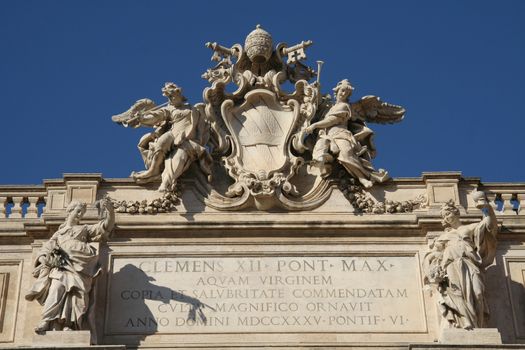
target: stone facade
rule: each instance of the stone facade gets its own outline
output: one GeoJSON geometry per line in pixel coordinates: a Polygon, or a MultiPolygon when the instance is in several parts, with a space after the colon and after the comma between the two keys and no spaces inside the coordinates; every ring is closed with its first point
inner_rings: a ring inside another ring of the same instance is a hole
{"type": "Polygon", "coordinates": [[[320,81],[322,61],[317,61],[317,70],[306,64],[306,49],[314,43],[306,41],[290,46],[282,42],[274,47],[271,35],[259,26],[246,37],[245,43],[228,47],[208,42],[216,65],[201,75],[211,84],[203,92],[203,103],[188,104],[180,86],[170,82],[161,89],[168,102],[157,106],[151,99],[139,99],[125,112],[112,116],[113,121],[124,126],[152,128],[137,143],[146,169],[132,172],[128,179],[108,179],[99,174],[64,174],[63,179],[47,180],[40,186],[0,186],[0,347],[186,349],[268,348],[277,349],[428,349],[521,348],[525,340],[524,296],[525,276],[525,183],[483,183],[477,178],[463,178],[459,172],[424,173],[421,177],[391,179],[387,171],[373,167],[376,151],[369,123],[389,124],[403,121],[405,109],[370,95],[351,102],[353,87],[346,78],[333,87],[334,97],[323,93],[320,81]],[[293,86],[291,93],[283,90],[286,82],[293,86]]]}
{"type": "MultiPolygon", "coordinates": [[[[525,252],[524,246],[525,216],[522,207],[525,201],[525,184],[483,183],[477,178],[463,178],[460,173],[425,173],[420,178],[400,178],[374,187],[370,194],[377,201],[403,202],[424,195],[429,203],[410,212],[377,214],[356,212],[337,185],[333,185],[330,199],[315,210],[303,212],[245,210],[232,212],[219,211],[205,205],[202,182],[190,174],[182,180],[181,200],[174,211],[154,215],[118,213],[112,238],[106,243],[97,244],[102,272],[96,279],[90,315],[94,326],[91,330],[91,341],[96,344],[138,346],[149,348],[301,346],[305,347],[356,346],[395,349],[429,347],[441,338],[446,342],[460,343],[470,336],[471,341],[495,343],[500,336],[503,344],[519,344],[525,341],[525,329],[523,303],[525,252]],[[439,294],[424,283],[423,258],[429,250],[428,243],[442,233],[440,207],[450,199],[458,203],[463,225],[479,222],[482,216],[470,194],[477,190],[483,190],[494,207],[500,231],[494,263],[486,268],[486,295],[490,312],[489,329],[477,329],[475,333],[442,335],[437,304],[439,294]]],[[[156,198],[156,184],[146,188],[129,179],[105,179],[99,174],[65,174],[63,179],[46,180],[42,186],[0,186],[0,199],[6,212],[0,220],[1,245],[0,250],[2,346],[31,346],[37,337],[33,330],[40,318],[41,306],[22,298],[33,282],[32,267],[41,247],[64,221],[70,201],[86,202],[88,207],[82,223],[93,224],[99,220],[94,203],[108,195],[115,200],[139,200],[156,198]]]]}

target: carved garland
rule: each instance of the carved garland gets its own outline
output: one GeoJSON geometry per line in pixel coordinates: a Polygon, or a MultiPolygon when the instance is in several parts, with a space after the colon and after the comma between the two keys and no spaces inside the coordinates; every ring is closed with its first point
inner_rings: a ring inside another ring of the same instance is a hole
{"type": "Polygon", "coordinates": [[[422,194],[418,196],[413,200],[401,201],[386,200],[385,202],[378,201],[371,197],[369,193],[365,191],[361,185],[356,184],[356,180],[345,176],[340,179],[339,188],[352,205],[356,211],[362,213],[380,214],[409,213],[416,209],[420,209],[427,206],[427,197],[422,194]]]}

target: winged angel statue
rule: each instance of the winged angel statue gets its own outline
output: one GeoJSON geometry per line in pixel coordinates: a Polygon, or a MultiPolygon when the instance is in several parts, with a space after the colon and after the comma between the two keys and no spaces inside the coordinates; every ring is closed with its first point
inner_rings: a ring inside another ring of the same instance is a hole
{"type": "Polygon", "coordinates": [[[335,100],[321,93],[320,76],[322,62],[318,61],[317,71],[305,63],[306,57],[305,51],[313,42],[307,41],[291,46],[281,42],[274,47],[271,35],[259,26],[246,37],[244,45],[238,44],[228,47],[213,43],[206,44],[213,52],[212,60],[217,64],[202,75],[211,85],[203,91],[204,104],[199,103],[194,106],[187,104],[178,85],[166,83],[162,93],[169,99],[168,104],[157,106],[149,99],[138,100],[128,111],[113,117],[113,121],[126,126],[136,127],[140,126],[153,127],[154,131],[142,136],[138,146],[147,170],[132,173],[132,177],[139,183],[161,181],[159,191],[172,191],[179,177],[190,168],[191,163],[198,163],[195,179],[209,179],[201,182],[206,204],[220,210],[234,210],[254,206],[261,210],[280,208],[291,210],[307,210],[321,205],[329,196],[342,169],[364,189],[389,179],[387,172],[381,169],[375,170],[371,162],[376,153],[372,131],[366,123],[394,123],[402,120],[405,112],[401,107],[383,102],[376,96],[366,96],[353,104],[348,101],[354,89],[348,80],[343,80],[334,88],[335,100]],[[284,91],[282,85],[287,82],[293,84],[294,92],[284,91]],[[226,175],[234,182],[226,189],[222,190],[226,175]]]}
{"type": "Polygon", "coordinates": [[[315,129],[320,129],[313,151],[313,165],[318,167],[323,178],[330,175],[332,168],[331,164],[335,157],[351,176],[356,177],[365,188],[371,188],[374,182],[383,182],[389,178],[387,173],[384,169],[374,170],[370,160],[375,157],[376,151],[373,141],[373,131],[367,127],[366,122],[389,123],[397,122],[403,119],[404,111],[401,107],[381,102],[379,98],[374,96],[366,96],[354,104],[349,104],[348,100],[354,89],[347,79],[338,83],[334,90],[337,99],[322,119],[305,128],[304,133],[311,134],[315,129]]]}
{"type": "Polygon", "coordinates": [[[132,172],[131,177],[139,183],[147,183],[161,179],[160,192],[173,191],[177,180],[193,161],[198,160],[203,172],[211,176],[210,165],[212,161],[205,147],[208,136],[202,103],[193,107],[185,103],[186,99],[182,94],[182,88],[171,82],[167,82],[162,89],[163,95],[168,98],[168,102],[158,107],[152,100],[146,99],[139,100],[129,109],[123,113],[112,117],[113,121],[125,126],[137,127],[142,126],[156,128],[153,132],[145,134],[139,141],[138,148],[142,156],[145,165],[147,169],[139,172],[132,172]]]}

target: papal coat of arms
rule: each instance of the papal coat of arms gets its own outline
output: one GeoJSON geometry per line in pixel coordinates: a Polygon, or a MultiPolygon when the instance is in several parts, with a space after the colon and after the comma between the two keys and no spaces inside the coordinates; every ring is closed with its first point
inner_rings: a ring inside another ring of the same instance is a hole
{"type": "Polygon", "coordinates": [[[149,99],[138,100],[128,111],[113,117],[113,121],[126,126],[147,126],[155,129],[142,137],[138,145],[146,169],[131,175],[138,184],[160,181],[158,190],[164,194],[157,202],[155,211],[167,211],[173,204],[178,179],[192,164],[196,164],[206,189],[204,196],[205,204],[220,210],[234,210],[253,207],[263,210],[307,210],[321,205],[329,196],[334,187],[343,183],[352,190],[351,201],[353,205],[365,197],[362,193],[375,184],[389,180],[388,173],[382,169],[375,170],[371,162],[376,153],[372,131],[366,123],[392,123],[402,121],[405,111],[401,107],[383,102],[376,96],[366,96],[354,103],[348,102],[354,87],[347,79],[343,80],[333,89],[334,97],[321,92],[320,77],[322,62],[317,60],[317,69],[307,66],[305,50],[313,43],[307,40],[292,46],[282,43],[275,45],[269,33],[258,26],[246,38],[244,45],[238,44],[228,47],[213,43],[206,44],[213,52],[212,60],[217,64],[202,75],[212,85],[203,91],[204,102],[193,105],[187,103],[180,87],[173,83],[166,83],[162,91],[168,102],[158,106],[149,99]],[[282,87],[286,83],[291,83],[295,91],[288,92],[282,87]],[[232,179],[228,187],[221,186],[227,176],[232,179]]]}

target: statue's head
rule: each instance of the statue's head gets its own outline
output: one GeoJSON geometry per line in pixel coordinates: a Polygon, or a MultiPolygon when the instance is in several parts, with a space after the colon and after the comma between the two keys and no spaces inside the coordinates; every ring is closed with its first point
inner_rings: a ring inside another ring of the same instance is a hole
{"type": "Polygon", "coordinates": [[[187,100],[182,94],[182,88],[172,82],[166,82],[163,88],[162,89],[162,94],[169,99],[172,104],[177,105],[181,104],[187,100]]]}
{"type": "Polygon", "coordinates": [[[459,209],[455,206],[453,201],[450,200],[441,206],[442,224],[444,228],[452,228],[454,229],[461,226],[460,219],[460,214],[459,209]]]}
{"type": "Polygon", "coordinates": [[[351,95],[354,89],[354,88],[348,80],[349,79],[345,79],[341,81],[340,81],[333,90],[335,92],[336,100],[341,101],[346,101],[351,95]]]}
{"type": "Polygon", "coordinates": [[[78,224],[81,218],[82,218],[86,211],[86,204],[78,201],[72,201],[68,206],[66,210],[67,216],[67,221],[70,225],[74,225],[78,224]]]}
{"type": "Polygon", "coordinates": [[[262,29],[260,25],[257,25],[255,30],[248,34],[245,40],[244,48],[247,55],[252,62],[257,63],[263,63],[269,60],[272,54],[273,50],[273,44],[271,35],[266,31],[262,29]]]}

